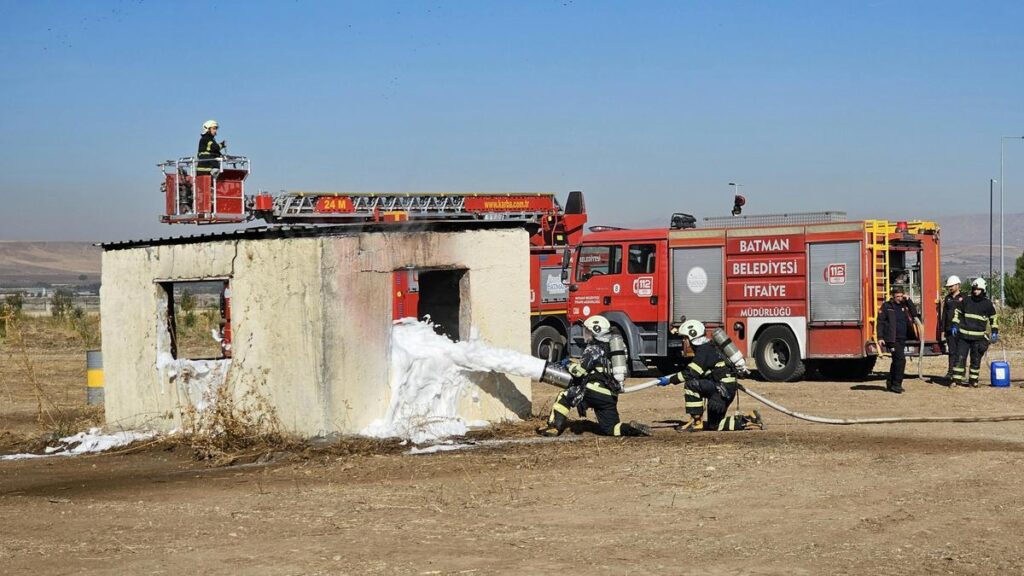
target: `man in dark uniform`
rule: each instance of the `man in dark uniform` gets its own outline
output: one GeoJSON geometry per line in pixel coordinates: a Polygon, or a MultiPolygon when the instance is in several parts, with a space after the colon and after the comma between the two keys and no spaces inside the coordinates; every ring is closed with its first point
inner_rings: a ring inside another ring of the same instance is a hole
{"type": "Polygon", "coordinates": [[[706,328],[702,322],[695,320],[687,320],[676,331],[689,341],[695,355],[683,370],[673,375],[659,378],[659,386],[684,383],[684,405],[688,420],[676,427],[680,431],[718,430],[725,431],[763,429],[763,422],[758,411],[727,416],[728,408],[735,397],[738,386],[734,371],[728,364],[716,345],[706,336],[706,328]],[[707,401],[707,419],[704,421],[704,405],[707,401]]]}
{"type": "Polygon", "coordinates": [[[947,280],[946,285],[948,292],[942,303],[940,314],[941,321],[940,326],[941,333],[940,337],[944,337],[947,344],[948,366],[946,377],[947,382],[952,382],[953,372],[957,364],[958,354],[958,336],[952,332],[954,314],[965,298],[960,289],[961,282],[958,276],[952,275],[947,280]]]}
{"type": "Polygon", "coordinates": [[[912,302],[905,297],[904,288],[895,285],[891,290],[891,298],[882,305],[877,318],[877,338],[879,346],[884,348],[888,346],[891,353],[891,365],[886,384],[887,390],[901,395],[904,390],[902,386],[906,363],[905,347],[908,336],[914,336],[914,318],[918,316],[916,309],[912,302]]]}
{"type": "Polygon", "coordinates": [[[585,416],[586,408],[594,409],[601,435],[616,436],[650,436],[650,426],[633,421],[622,424],[617,408],[618,395],[623,391],[622,385],[625,375],[625,347],[621,335],[612,332],[610,322],[602,316],[596,315],[584,320],[585,336],[588,342],[579,360],[567,364],[568,370],[573,377],[571,384],[557,396],[546,424],[536,431],[543,436],[557,436],[563,433],[569,422],[568,415],[575,406],[581,416],[585,416]]]}
{"type": "Polygon", "coordinates": [[[953,372],[951,387],[964,384],[965,371],[968,354],[970,355],[970,370],[968,383],[972,388],[979,385],[981,360],[988,348],[989,344],[998,342],[999,332],[997,313],[993,304],[986,296],[986,281],[982,278],[978,278],[973,281],[971,294],[963,300],[954,315],[952,332],[958,337],[958,355],[957,364],[953,372]]]}

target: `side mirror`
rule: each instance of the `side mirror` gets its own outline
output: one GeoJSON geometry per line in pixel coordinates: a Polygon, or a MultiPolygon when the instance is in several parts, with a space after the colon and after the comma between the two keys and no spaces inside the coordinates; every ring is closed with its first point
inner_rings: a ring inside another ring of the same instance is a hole
{"type": "Polygon", "coordinates": [[[560,278],[563,285],[569,284],[569,270],[566,266],[561,269],[561,276],[560,278]]]}

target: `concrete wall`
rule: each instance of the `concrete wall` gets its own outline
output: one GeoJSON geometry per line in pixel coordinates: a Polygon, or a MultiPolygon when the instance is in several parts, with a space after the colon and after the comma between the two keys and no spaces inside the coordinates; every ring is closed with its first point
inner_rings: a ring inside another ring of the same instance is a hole
{"type": "MultiPolygon", "coordinates": [[[[168,363],[164,290],[157,282],[230,277],[232,294],[233,358],[225,379],[238,398],[254,391],[273,406],[282,425],[298,434],[355,433],[384,414],[389,398],[392,271],[405,267],[468,269],[463,285],[460,331],[465,335],[472,330],[494,345],[527,353],[529,349],[529,261],[527,232],[517,229],[449,233],[409,232],[285,239],[236,240],[106,251],[103,256],[102,321],[107,423],[129,427],[146,426],[164,430],[180,426],[182,412],[195,397],[195,386],[216,385],[221,373],[184,362],[168,363]]],[[[500,421],[530,414],[529,382],[522,378],[480,374],[478,388],[464,398],[460,413],[468,420],[500,421]]]]}

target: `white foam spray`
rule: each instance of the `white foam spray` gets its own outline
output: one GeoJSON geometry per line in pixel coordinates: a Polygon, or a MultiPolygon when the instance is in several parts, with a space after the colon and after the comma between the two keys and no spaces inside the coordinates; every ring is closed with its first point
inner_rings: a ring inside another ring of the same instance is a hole
{"type": "Polygon", "coordinates": [[[474,334],[469,340],[456,342],[436,333],[431,324],[406,318],[395,322],[392,333],[390,401],[385,417],[374,421],[360,433],[367,436],[407,438],[418,444],[434,441],[440,438],[465,434],[477,422],[467,422],[458,413],[459,400],[464,394],[476,392],[476,387],[469,376],[472,372],[494,372],[527,377],[539,381],[545,366],[544,360],[514,351],[492,347],[474,334]]]}

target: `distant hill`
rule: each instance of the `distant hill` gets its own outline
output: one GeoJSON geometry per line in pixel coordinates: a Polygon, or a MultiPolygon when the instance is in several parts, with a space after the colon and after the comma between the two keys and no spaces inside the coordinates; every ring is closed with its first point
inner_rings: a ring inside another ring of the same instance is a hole
{"type": "Polygon", "coordinates": [[[29,287],[42,283],[51,284],[83,284],[99,282],[101,266],[101,249],[86,242],[34,242],[0,241],[0,288],[29,287]]]}

